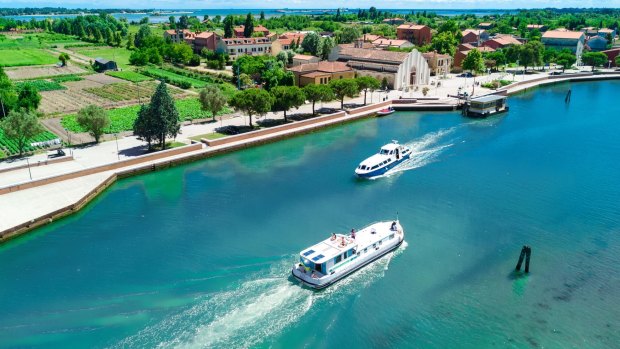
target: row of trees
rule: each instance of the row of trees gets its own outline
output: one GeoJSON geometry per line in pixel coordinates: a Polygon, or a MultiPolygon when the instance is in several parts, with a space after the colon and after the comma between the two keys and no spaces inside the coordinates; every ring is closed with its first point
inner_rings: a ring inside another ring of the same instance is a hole
{"type": "Polygon", "coordinates": [[[11,111],[17,111],[22,110],[35,112],[40,104],[41,97],[37,89],[30,84],[24,84],[18,89],[6,74],[0,65],[0,119],[8,116],[11,111]]]}
{"type": "MultiPolygon", "coordinates": [[[[285,123],[287,120],[287,112],[293,108],[298,108],[307,101],[312,102],[312,113],[315,114],[315,106],[316,102],[326,102],[338,99],[344,108],[344,97],[356,97],[360,92],[364,91],[364,104],[366,104],[367,93],[377,90],[381,87],[382,83],[374,77],[364,76],[353,79],[338,79],[330,81],[329,85],[315,84],[310,84],[302,88],[295,86],[277,86],[268,91],[264,89],[252,88],[244,90],[236,94],[228,103],[237,110],[246,113],[249,117],[249,124],[252,128],[252,116],[257,115],[262,115],[270,111],[277,112],[283,112],[285,123]]],[[[201,102],[204,96],[201,92],[201,102]]],[[[203,108],[207,105],[203,101],[203,108]]],[[[213,111],[214,117],[217,111],[213,111]]]]}

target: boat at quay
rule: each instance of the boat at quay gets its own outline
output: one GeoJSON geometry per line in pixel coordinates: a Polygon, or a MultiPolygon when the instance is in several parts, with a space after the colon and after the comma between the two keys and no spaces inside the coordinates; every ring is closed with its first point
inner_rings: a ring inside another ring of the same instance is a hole
{"type": "Polygon", "coordinates": [[[323,289],[351,274],[399,247],[404,240],[404,232],[399,220],[377,222],[369,225],[357,232],[353,229],[350,234],[334,234],[330,237],[300,252],[300,262],[293,266],[291,273],[294,277],[305,285],[315,289],[323,289]]]}

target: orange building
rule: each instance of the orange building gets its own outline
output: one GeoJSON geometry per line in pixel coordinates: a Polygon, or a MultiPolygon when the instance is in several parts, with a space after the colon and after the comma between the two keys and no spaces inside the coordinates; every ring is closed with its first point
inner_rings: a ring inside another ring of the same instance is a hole
{"type": "Polygon", "coordinates": [[[424,25],[406,24],[402,24],[397,27],[397,38],[400,40],[406,40],[418,46],[426,45],[431,42],[432,35],[430,27],[424,25]]]}

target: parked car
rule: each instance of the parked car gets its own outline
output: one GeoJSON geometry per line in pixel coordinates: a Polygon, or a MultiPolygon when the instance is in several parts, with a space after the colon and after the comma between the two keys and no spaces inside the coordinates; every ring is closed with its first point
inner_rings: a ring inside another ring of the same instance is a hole
{"type": "Polygon", "coordinates": [[[470,72],[467,72],[463,73],[457,76],[460,77],[464,77],[468,78],[469,77],[473,77],[472,73],[470,72]]]}

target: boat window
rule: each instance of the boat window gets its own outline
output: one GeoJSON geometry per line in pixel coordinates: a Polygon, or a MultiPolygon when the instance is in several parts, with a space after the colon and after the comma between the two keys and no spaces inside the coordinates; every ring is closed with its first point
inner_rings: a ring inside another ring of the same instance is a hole
{"type": "Polygon", "coordinates": [[[363,252],[366,253],[367,253],[367,250],[369,249],[365,248],[363,252]]]}
{"type": "Polygon", "coordinates": [[[346,260],[348,256],[348,252],[344,252],[346,253],[343,253],[343,261],[345,258],[346,260]]]}
{"type": "Polygon", "coordinates": [[[385,149],[381,149],[380,154],[385,155],[386,155],[390,152],[389,151],[385,149]]]}
{"type": "Polygon", "coordinates": [[[313,250],[311,249],[302,254],[305,256],[308,256],[316,251],[313,250]]]}
{"type": "Polygon", "coordinates": [[[342,259],[342,257],[343,256],[339,255],[337,256],[336,256],[334,260],[334,264],[335,264],[339,263],[342,259]]]}
{"type": "Polygon", "coordinates": [[[393,239],[394,238],[394,234],[391,234],[389,237],[389,239],[393,239]]]}
{"type": "Polygon", "coordinates": [[[377,246],[376,242],[374,245],[373,243],[373,248],[376,248],[377,246]]]}
{"type": "Polygon", "coordinates": [[[317,261],[321,259],[322,258],[324,258],[324,255],[320,254],[311,259],[314,261],[317,261]]]}

